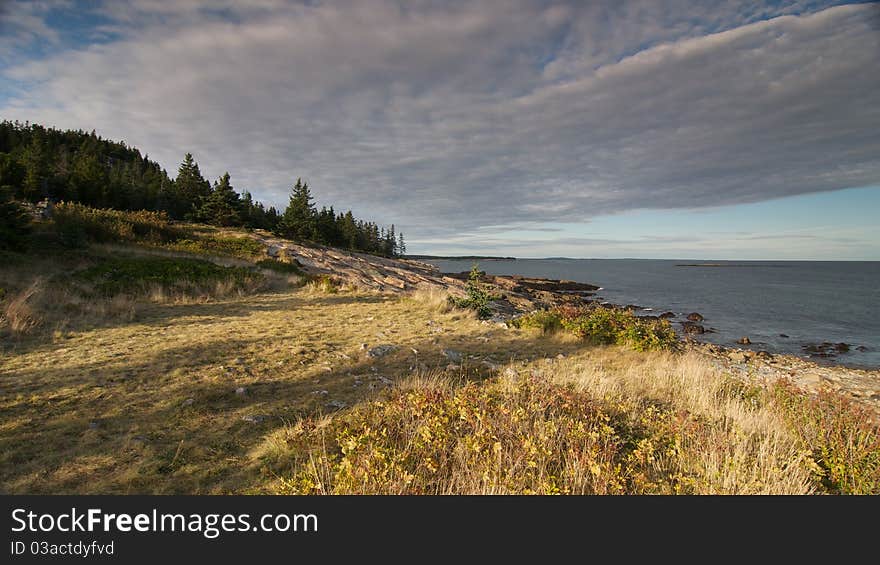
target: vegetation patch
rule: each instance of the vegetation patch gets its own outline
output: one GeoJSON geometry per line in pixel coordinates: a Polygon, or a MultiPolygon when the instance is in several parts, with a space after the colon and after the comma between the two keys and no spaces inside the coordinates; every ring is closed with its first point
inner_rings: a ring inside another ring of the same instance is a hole
{"type": "Polygon", "coordinates": [[[76,273],[75,278],[87,284],[91,291],[100,295],[109,296],[120,294],[140,294],[156,287],[174,291],[194,291],[203,292],[212,288],[218,283],[229,285],[231,290],[244,290],[255,287],[262,282],[262,276],[248,269],[237,267],[225,267],[203,260],[145,256],[108,259],[76,273]]]}
{"type": "Polygon", "coordinates": [[[518,318],[512,322],[518,327],[539,329],[546,333],[563,329],[594,344],[608,345],[613,344],[626,345],[640,351],[672,348],[677,343],[675,333],[668,321],[638,317],[628,310],[604,307],[593,304],[581,307],[564,306],[548,310],[537,311],[518,318]]]}
{"type": "Polygon", "coordinates": [[[305,276],[305,273],[300,266],[294,263],[286,262],[273,259],[264,259],[257,262],[255,266],[283,274],[293,274],[301,276],[305,276]]]}
{"type": "Polygon", "coordinates": [[[168,217],[164,212],[142,211],[135,212],[93,208],[75,203],[60,203],[53,208],[52,216],[58,237],[66,247],[82,247],[90,241],[114,243],[125,242],[140,242],[157,244],[176,240],[182,235],[180,231],[171,226],[168,217]]]}
{"type": "Polygon", "coordinates": [[[219,256],[228,256],[249,259],[253,259],[266,256],[263,244],[253,238],[243,237],[201,236],[196,239],[184,238],[166,245],[168,249],[196,254],[219,256]]]}
{"type": "Polygon", "coordinates": [[[832,493],[849,494],[880,494],[880,427],[865,409],[839,394],[824,390],[815,396],[805,394],[789,382],[779,381],[770,389],[772,399],[784,415],[791,429],[808,448],[816,464],[814,468],[816,478],[821,484],[822,489],[832,493]]]}
{"type": "Polygon", "coordinates": [[[475,263],[470,272],[468,281],[466,285],[466,296],[462,298],[449,296],[449,300],[452,305],[459,308],[475,310],[478,318],[483,319],[490,318],[492,311],[488,303],[498,298],[488,292],[484,287],[480,281],[483,273],[479,271],[475,263]]]}
{"type": "Polygon", "coordinates": [[[575,494],[676,493],[682,484],[677,462],[682,433],[686,433],[688,417],[656,408],[644,411],[638,421],[632,421],[627,414],[571,387],[526,377],[469,383],[457,388],[444,383],[394,390],[387,398],[364,404],[323,426],[313,419],[302,422],[290,429],[287,440],[297,471],[282,483],[287,491],[302,494],[451,494],[460,493],[575,494]]]}

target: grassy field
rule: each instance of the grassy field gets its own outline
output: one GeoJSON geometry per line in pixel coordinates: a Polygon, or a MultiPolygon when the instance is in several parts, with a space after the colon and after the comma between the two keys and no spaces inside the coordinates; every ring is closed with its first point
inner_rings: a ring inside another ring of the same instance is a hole
{"type": "Polygon", "coordinates": [[[880,493],[880,432],[868,416],[836,394],[806,395],[782,382],[765,386],[737,380],[695,353],[633,350],[643,342],[622,334],[627,345],[604,345],[581,335],[589,325],[616,330],[619,320],[580,313],[574,318],[540,316],[514,329],[479,320],[474,311],[451,308],[442,292],[388,295],[345,290],[327,280],[307,280],[291,270],[259,267],[266,258],[247,246],[208,243],[177,249],[99,245],[58,256],[7,256],[0,274],[0,391],[0,491],[15,493],[880,493]],[[192,249],[227,249],[225,258],[192,249]]]}

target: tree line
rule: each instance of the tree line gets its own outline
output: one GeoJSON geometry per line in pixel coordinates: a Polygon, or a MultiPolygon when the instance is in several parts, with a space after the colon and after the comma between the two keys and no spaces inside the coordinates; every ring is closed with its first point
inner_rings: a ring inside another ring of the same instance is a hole
{"type": "Polygon", "coordinates": [[[235,191],[228,171],[212,184],[205,179],[192,155],[186,153],[174,180],[157,163],[135,148],[80,130],[60,130],[36,124],[5,121],[0,123],[0,203],[15,199],[32,202],[46,199],[75,202],[98,208],[163,211],[172,219],[206,223],[210,225],[266,229],[283,237],[386,256],[402,256],[406,250],[403,234],[375,223],[355,218],[351,211],[337,213],[332,206],[316,209],[309,185],[298,178],[292,188],[288,205],[283,212],[255,200],[249,191],[235,191]]]}

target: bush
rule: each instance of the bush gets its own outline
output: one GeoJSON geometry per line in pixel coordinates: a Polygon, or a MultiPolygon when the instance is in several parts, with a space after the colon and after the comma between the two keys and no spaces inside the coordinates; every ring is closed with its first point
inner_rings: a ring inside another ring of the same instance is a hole
{"type": "Polygon", "coordinates": [[[134,242],[161,243],[175,240],[182,234],[172,227],[165,212],[141,211],[134,212],[91,208],[77,203],[59,203],[53,209],[52,216],[58,235],[64,245],[71,247],[79,247],[90,241],[101,242],[134,242]]]}
{"type": "Polygon", "coordinates": [[[78,272],[74,274],[75,279],[87,284],[95,293],[105,296],[111,296],[119,294],[141,294],[156,286],[173,291],[192,291],[205,292],[210,291],[215,283],[224,282],[230,284],[233,290],[243,290],[255,286],[262,281],[262,276],[242,267],[223,267],[204,260],[157,257],[127,257],[110,259],[78,272]]]}
{"type": "Polygon", "coordinates": [[[286,441],[296,470],[284,483],[286,490],[300,494],[473,494],[478,493],[567,494],[673,493],[684,477],[680,472],[679,452],[674,449],[687,429],[674,414],[651,407],[643,411],[639,424],[633,424],[627,414],[571,387],[549,383],[536,378],[518,378],[507,381],[494,379],[461,387],[439,386],[394,390],[387,399],[366,403],[333,419],[326,428],[306,420],[290,431],[286,441]]]}
{"type": "Polygon", "coordinates": [[[264,259],[257,262],[255,266],[284,274],[293,274],[301,276],[305,276],[304,272],[298,264],[285,262],[273,259],[264,259]]]}
{"type": "Polygon", "coordinates": [[[596,344],[615,344],[626,345],[641,351],[671,348],[676,342],[676,336],[668,321],[640,318],[627,310],[592,305],[585,307],[576,307],[568,306],[534,312],[524,315],[513,322],[515,326],[522,328],[533,328],[548,332],[564,329],[581,338],[596,344]]]}
{"type": "Polygon", "coordinates": [[[479,319],[484,319],[491,316],[491,310],[488,304],[493,298],[483,287],[480,281],[482,274],[478,269],[475,263],[470,272],[468,282],[466,286],[466,298],[460,298],[450,297],[449,300],[456,307],[475,310],[479,319]]]}
{"type": "Polygon", "coordinates": [[[511,322],[515,327],[522,328],[539,329],[544,333],[554,332],[562,329],[562,319],[558,310],[540,310],[523,315],[511,322]]]}
{"type": "Polygon", "coordinates": [[[815,471],[817,480],[825,491],[844,494],[880,494],[880,428],[865,408],[858,406],[850,400],[836,393],[823,391],[816,396],[807,395],[786,381],[778,381],[771,390],[773,400],[783,413],[790,428],[807,446],[816,465],[815,471]]]}
{"type": "Polygon", "coordinates": [[[13,199],[10,190],[5,186],[0,188],[0,250],[20,251],[24,248],[30,228],[30,219],[26,210],[13,199]]]}
{"type": "Polygon", "coordinates": [[[167,245],[169,249],[197,254],[221,256],[230,256],[250,259],[265,256],[264,246],[258,241],[249,237],[227,237],[207,236],[196,239],[182,239],[167,245]]]}

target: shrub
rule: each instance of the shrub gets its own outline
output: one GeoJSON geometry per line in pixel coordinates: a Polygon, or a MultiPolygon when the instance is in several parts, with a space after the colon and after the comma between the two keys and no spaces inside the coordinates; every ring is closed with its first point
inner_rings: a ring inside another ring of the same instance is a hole
{"type": "Polygon", "coordinates": [[[304,272],[298,264],[285,262],[273,259],[264,259],[257,262],[255,266],[284,274],[295,274],[301,276],[305,276],[304,272]]]}
{"type": "Polygon", "coordinates": [[[306,290],[311,293],[330,294],[334,294],[338,292],[340,286],[337,281],[328,275],[311,276],[309,281],[306,285],[306,290]]]}
{"type": "Polygon", "coordinates": [[[466,285],[466,297],[460,298],[450,297],[449,300],[455,306],[460,308],[471,309],[476,311],[478,318],[483,319],[487,318],[491,316],[491,310],[488,304],[493,298],[483,287],[480,281],[482,274],[475,263],[470,272],[468,281],[466,285]]]}
{"type": "Polygon", "coordinates": [[[157,257],[126,257],[110,259],[78,272],[74,276],[77,280],[88,285],[94,293],[105,296],[110,296],[122,293],[129,294],[138,294],[146,292],[157,285],[171,291],[185,291],[207,292],[213,289],[217,282],[227,282],[233,290],[244,290],[258,285],[263,280],[260,275],[242,267],[223,267],[204,260],[157,257]]]}
{"type": "Polygon", "coordinates": [[[833,493],[854,494],[880,494],[880,427],[866,410],[838,393],[823,391],[815,396],[805,394],[788,381],[777,381],[771,389],[772,399],[784,415],[792,431],[805,443],[816,463],[816,477],[824,489],[833,493]]]}
{"type": "Polygon", "coordinates": [[[53,208],[52,217],[59,237],[64,245],[71,247],[81,246],[89,241],[102,242],[131,242],[135,241],[153,243],[159,243],[176,240],[181,234],[172,227],[165,212],[141,211],[134,212],[91,208],[77,203],[60,203],[53,208]]]}
{"type": "Polygon", "coordinates": [[[287,441],[296,471],[283,483],[289,491],[302,494],[451,494],[495,493],[556,494],[673,493],[683,477],[679,471],[677,446],[686,430],[682,419],[667,411],[651,408],[643,412],[640,423],[632,423],[626,414],[601,404],[585,392],[531,377],[508,380],[494,379],[457,388],[433,385],[414,389],[395,389],[387,399],[366,403],[333,419],[324,428],[308,421],[290,430],[287,441]]]}
{"type": "Polygon", "coordinates": [[[14,200],[8,186],[0,187],[0,250],[19,251],[23,249],[30,229],[30,219],[25,209],[14,200]]]}
{"type": "Polygon", "coordinates": [[[676,336],[668,321],[640,318],[627,310],[592,305],[584,307],[565,306],[547,310],[537,311],[524,315],[513,322],[519,328],[533,328],[548,332],[562,328],[581,338],[596,344],[617,344],[626,345],[640,351],[672,348],[676,341],[676,336]]]}
{"type": "Polygon", "coordinates": [[[221,256],[230,256],[250,259],[265,256],[264,246],[258,241],[249,237],[231,237],[205,236],[197,239],[182,239],[166,245],[169,249],[197,254],[221,256]]]}
{"type": "Polygon", "coordinates": [[[544,333],[553,332],[562,329],[562,317],[558,310],[540,310],[526,314],[512,321],[512,323],[515,327],[524,328],[539,329],[544,333]]]}

